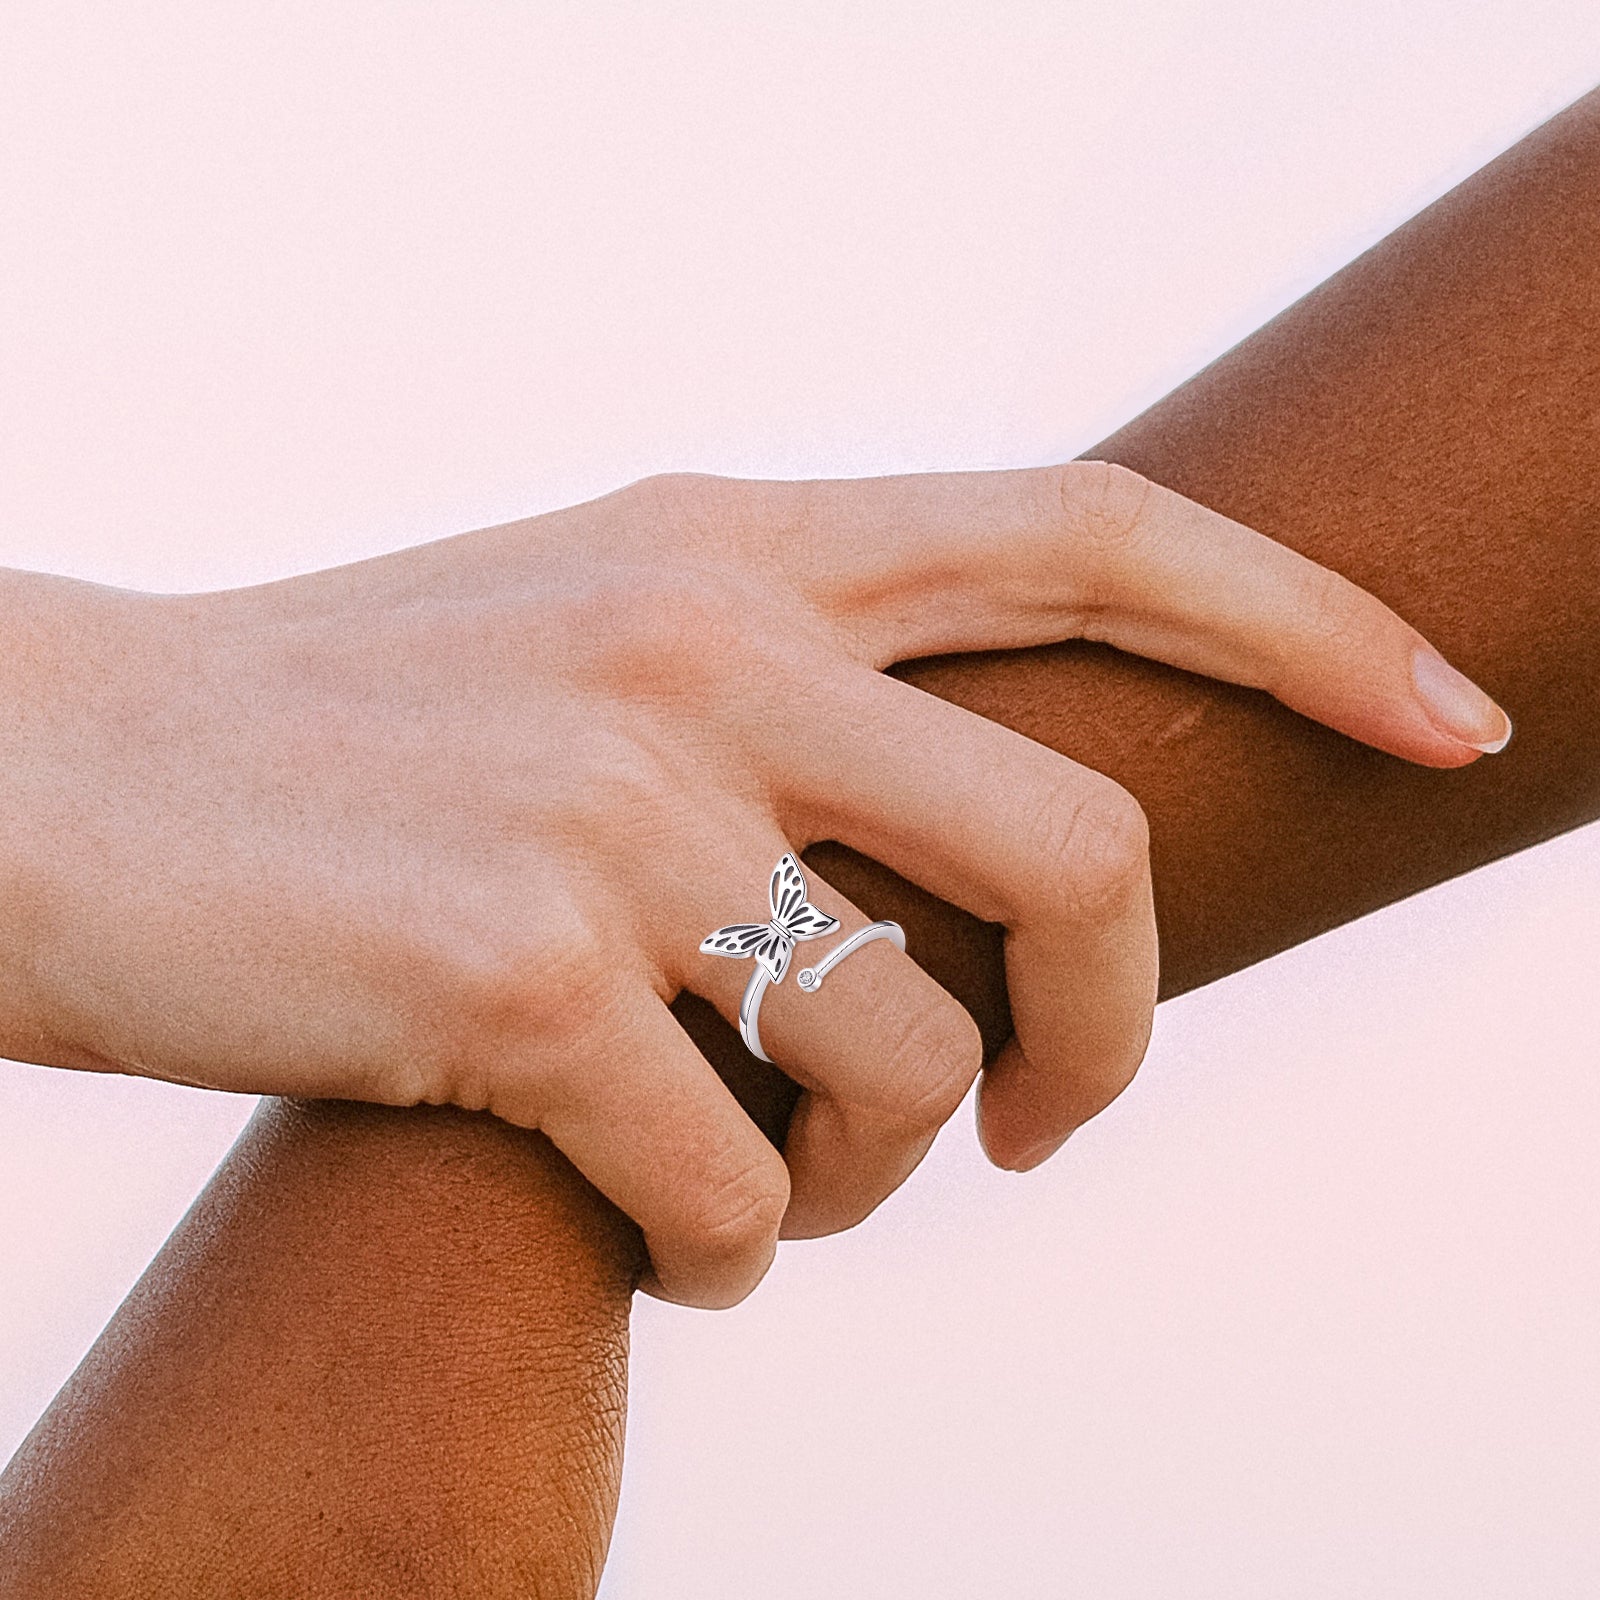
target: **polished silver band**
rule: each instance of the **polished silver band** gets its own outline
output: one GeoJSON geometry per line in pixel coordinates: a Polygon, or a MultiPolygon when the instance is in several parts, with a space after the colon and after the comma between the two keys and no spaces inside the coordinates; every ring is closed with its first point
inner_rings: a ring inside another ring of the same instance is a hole
{"type": "MultiPolygon", "coordinates": [[[[835,946],[816,966],[803,969],[796,974],[796,980],[801,989],[814,993],[819,989],[826,974],[856,950],[875,940],[888,939],[903,953],[906,947],[905,933],[895,921],[883,920],[868,925],[835,946]]],[[[741,1000],[739,1012],[740,1031],[746,1045],[761,1060],[771,1062],[762,1045],[759,1030],[759,1012],[761,1001],[772,980],[766,968],[758,964],[752,973],[741,1000]]]]}
{"type": "MultiPolygon", "coordinates": [[[[760,1041],[759,1008],[767,988],[785,977],[796,943],[817,938],[839,927],[838,919],[809,904],[804,875],[793,852],[783,854],[769,880],[770,917],[766,922],[732,924],[716,929],[700,942],[700,951],[738,959],[751,958],[756,964],[742,996],[739,1012],[741,1034],[748,1048],[760,1059],[771,1062],[760,1041]]],[[[797,982],[804,991],[816,992],[828,972],[856,950],[875,940],[888,939],[903,953],[907,945],[902,927],[893,921],[876,921],[840,942],[820,962],[797,973],[797,982]]]]}

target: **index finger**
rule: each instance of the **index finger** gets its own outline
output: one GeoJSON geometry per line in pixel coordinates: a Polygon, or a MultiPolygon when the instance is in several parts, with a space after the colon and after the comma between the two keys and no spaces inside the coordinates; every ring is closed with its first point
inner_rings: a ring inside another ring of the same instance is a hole
{"type": "Polygon", "coordinates": [[[798,589],[837,623],[861,660],[880,669],[898,660],[957,651],[1017,648],[1075,638],[1096,640],[1197,673],[1265,690],[1295,710],[1394,755],[1432,766],[1457,767],[1505,745],[1510,720],[1488,695],[1449,665],[1420,633],[1374,596],[1336,573],[1245,525],[1110,462],[1076,461],[1050,467],[758,484],[757,516],[767,524],[771,552],[798,589]]]}

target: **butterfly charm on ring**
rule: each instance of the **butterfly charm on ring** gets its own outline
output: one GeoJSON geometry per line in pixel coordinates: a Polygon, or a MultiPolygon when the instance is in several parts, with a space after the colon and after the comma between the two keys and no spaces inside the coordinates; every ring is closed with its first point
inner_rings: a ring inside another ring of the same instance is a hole
{"type": "Polygon", "coordinates": [[[753,957],[775,983],[783,981],[796,941],[816,938],[838,928],[839,920],[818,910],[807,901],[805,880],[795,855],[786,851],[772,873],[768,894],[773,918],[765,924],[733,924],[718,929],[701,941],[700,951],[736,958],[753,957]]]}

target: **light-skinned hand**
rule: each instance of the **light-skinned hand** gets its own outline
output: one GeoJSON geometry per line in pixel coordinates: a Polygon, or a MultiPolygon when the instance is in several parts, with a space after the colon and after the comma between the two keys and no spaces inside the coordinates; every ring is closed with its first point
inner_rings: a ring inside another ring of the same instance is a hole
{"type": "MultiPolygon", "coordinates": [[[[735,1020],[750,964],[700,952],[714,927],[764,919],[773,864],[823,838],[842,842],[979,917],[1003,924],[1015,1037],[985,1073],[978,1100],[984,1148],[1003,1167],[1033,1166],[1126,1087],[1146,1049],[1156,992],[1157,954],[1144,815],[1118,784],[1027,738],[883,673],[904,658],[1087,638],[1272,693],[1295,710],[1411,762],[1456,768],[1506,739],[1506,716],[1377,599],[1266,537],[1116,466],[1081,462],[1034,469],[791,483],[663,474],[576,507],[308,575],[205,595],[152,595],[34,574],[3,574],[0,667],[10,705],[0,964],[0,1052],[30,1062],[135,1073],[242,1092],[481,1107],[544,1133],[645,1232],[655,1294],[708,1308],[735,1304],[767,1271],[779,1239],[848,1228],[906,1179],[981,1070],[980,1036],[969,1014],[907,955],[882,942],[845,961],[817,996],[774,985],[761,1012],[765,1048],[804,1089],[782,1156],[761,1136],[667,1008],[687,988],[735,1020]]],[[[809,898],[850,932],[870,919],[808,871],[809,898]]]]}

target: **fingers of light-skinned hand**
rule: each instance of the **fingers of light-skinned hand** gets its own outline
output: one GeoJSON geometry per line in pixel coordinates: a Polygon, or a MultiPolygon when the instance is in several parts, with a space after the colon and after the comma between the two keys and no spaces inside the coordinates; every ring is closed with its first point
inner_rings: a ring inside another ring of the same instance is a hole
{"type": "Polygon", "coordinates": [[[807,740],[795,740],[787,772],[791,801],[814,836],[835,838],[979,917],[1006,925],[1007,982],[1019,1048],[990,1069],[980,1090],[981,1128],[991,1158],[1006,1166],[1027,1166],[1115,1097],[1130,1081],[1147,1046],[1156,993],[1157,949],[1145,817],[1121,786],[1018,733],[890,677],[865,669],[834,679],[836,716],[813,720],[807,740]]]}
{"type": "MultiPolygon", "coordinates": [[[[759,1015],[762,1044],[782,1070],[804,1089],[791,1119],[784,1151],[792,1190],[780,1235],[786,1238],[816,1237],[843,1230],[862,1220],[910,1175],[967,1092],[982,1065],[982,1039],[968,1011],[911,958],[888,941],[874,941],[841,962],[811,994],[794,980],[799,970],[818,961],[832,945],[872,920],[807,867],[807,899],[841,923],[833,933],[796,944],[784,982],[767,987],[759,1015]]],[[[689,985],[711,1002],[730,1023],[737,1023],[740,1001],[751,963],[703,955],[689,985]]],[[[729,877],[726,895],[707,905],[709,921],[738,910],[786,846],[780,841],[771,846],[770,859],[753,857],[729,877]]]]}
{"type": "Polygon", "coordinates": [[[1392,754],[1443,768],[1464,765],[1509,736],[1510,721],[1485,693],[1449,667],[1423,636],[1367,591],[1280,543],[1116,464],[1079,460],[1055,466],[992,472],[935,473],[767,486],[776,524],[805,533],[779,543],[797,584],[842,625],[871,665],[950,651],[1022,647],[1074,637],[1097,640],[1198,673],[1267,690],[1295,710],[1392,754]]]}
{"type": "Polygon", "coordinates": [[[984,1150],[999,1165],[1025,1171],[1043,1161],[1075,1130],[1110,1105],[1131,1082],[1148,1047],[1155,1002],[1158,970],[1153,900],[1130,881],[1128,913],[1110,923],[1098,938],[1081,927],[1064,934],[1047,926],[1028,924],[1007,931],[1004,950],[1015,1032],[984,1072],[977,1103],[978,1127],[984,1150]],[[1060,1019],[1069,1012],[1074,1022],[1071,1042],[1062,1037],[1060,1019]],[[1119,1004],[1102,1005],[1101,994],[1117,995],[1119,1004]]]}
{"type": "Polygon", "coordinates": [[[542,1129],[591,1183],[641,1226],[652,1267],[639,1286],[657,1297],[708,1309],[734,1306],[758,1284],[772,1263],[789,1190],[785,1163],[748,1117],[648,982],[619,976],[609,984],[572,987],[568,1020],[541,1040],[538,1060],[510,1061],[494,1076],[487,1107],[508,1121],[542,1129]]]}

